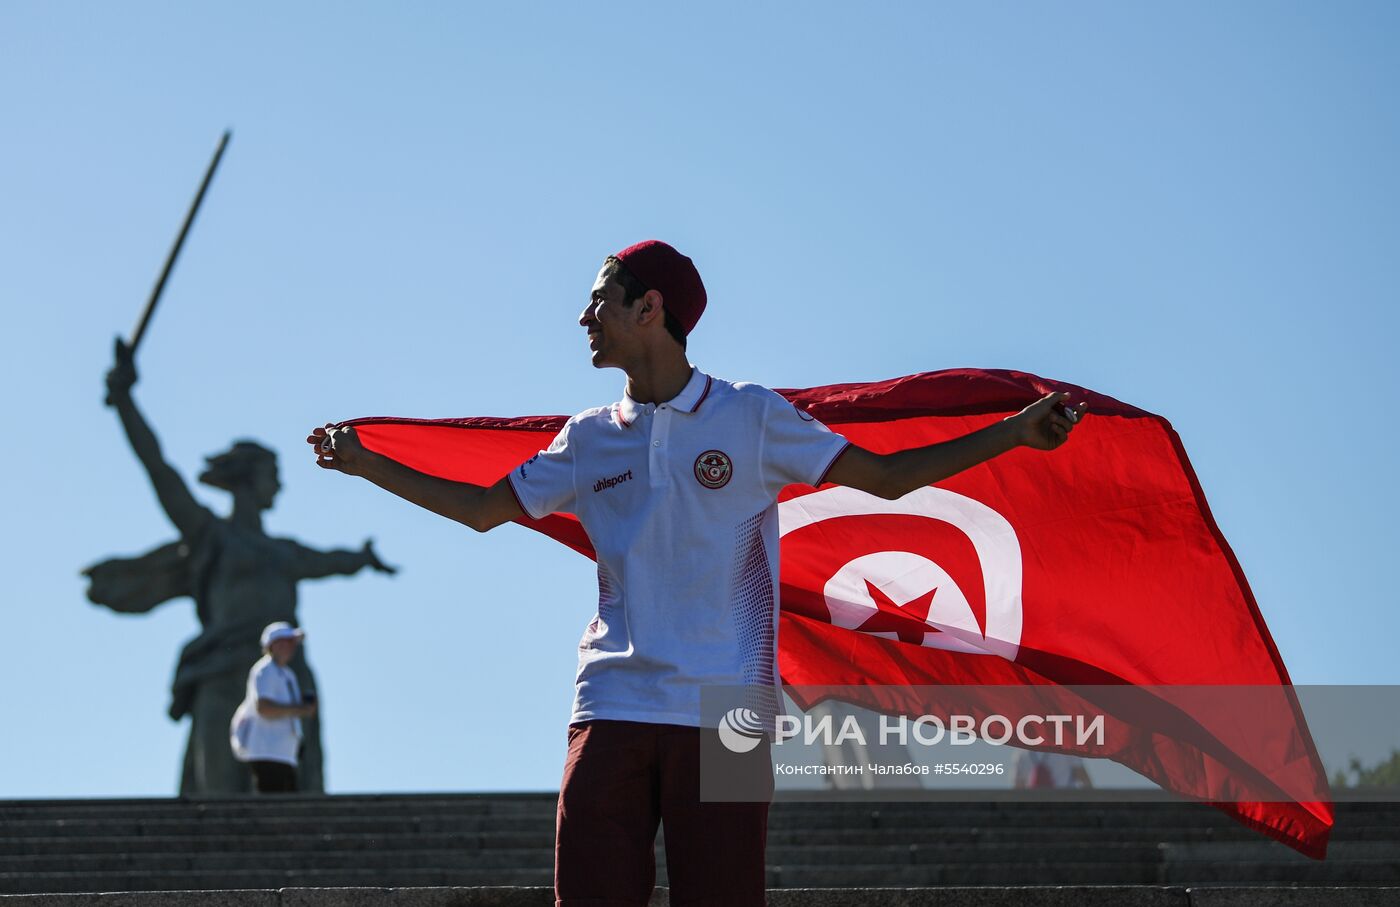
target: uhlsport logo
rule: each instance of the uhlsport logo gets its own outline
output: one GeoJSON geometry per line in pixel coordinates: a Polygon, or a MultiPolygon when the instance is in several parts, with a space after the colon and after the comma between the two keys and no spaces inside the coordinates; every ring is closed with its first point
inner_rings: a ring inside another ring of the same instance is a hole
{"type": "Polygon", "coordinates": [[[763,724],[759,715],[753,710],[744,708],[734,708],[725,713],[718,725],[719,738],[725,747],[736,754],[742,754],[754,750],[764,738],[763,724]]]}
{"type": "Polygon", "coordinates": [[[728,455],[719,450],[709,450],[700,454],[697,458],[694,465],[694,472],[697,479],[704,487],[711,489],[719,489],[728,483],[732,474],[732,463],[728,455]]]}
{"type": "Polygon", "coordinates": [[[593,492],[595,493],[612,488],[623,482],[629,481],[633,478],[632,472],[629,468],[626,472],[612,477],[601,478],[593,484],[593,492]]]}
{"type": "Polygon", "coordinates": [[[1015,660],[1022,634],[1022,557],[1016,533],[1007,518],[980,501],[937,487],[924,487],[891,502],[844,486],[789,499],[779,505],[779,531],[783,541],[783,569],[823,571],[808,577],[822,593],[825,616],[833,625],[927,647],[1015,660]],[[926,555],[953,556],[955,551],[917,550],[917,525],[911,528],[908,519],[935,521],[953,529],[971,549],[980,568],[986,623],[980,622],[968,595],[953,576],[964,575],[965,568],[950,570],[926,555]],[[823,525],[817,535],[806,537],[802,529],[823,525]]]}

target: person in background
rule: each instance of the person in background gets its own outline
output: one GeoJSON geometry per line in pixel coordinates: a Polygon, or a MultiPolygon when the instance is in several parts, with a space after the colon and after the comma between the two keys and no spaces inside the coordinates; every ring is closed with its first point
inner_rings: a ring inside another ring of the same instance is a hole
{"type": "Polygon", "coordinates": [[[230,729],[231,746],[236,759],[250,765],[256,790],[259,794],[296,792],[298,756],[302,741],[302,719],[312,717],[317,711],[316,703],[303,695],[294,672],[288,666],[306,634],[283,620],[268,625],[260,636],[264,654],[249,670],[245,698],[236,711],[230,729]]]}
{"type": "Polygon", "coordinates": [[[1036,750],[1018,750],[1013,761],[1013,789],[1088,789],[1093,787],[1084,759],[1076,755],[1036,750]]]}

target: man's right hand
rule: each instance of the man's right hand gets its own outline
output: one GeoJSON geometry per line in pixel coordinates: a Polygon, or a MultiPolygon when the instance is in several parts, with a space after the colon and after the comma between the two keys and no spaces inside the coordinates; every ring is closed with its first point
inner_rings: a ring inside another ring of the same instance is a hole
{"type": "Polygon", "coordinates": [[[115,339],[114,364],[107,374],[106,382],[108,392],[105,404],[112,407],[119,401],[129,397],[131,389],[138,380],[132,349],[119,337],[115,339]]]}
{"type": "Polygon", "coordinates": [[[313,445],[317,458],[317,465],[323,468],[336,470],[351,475],[359,475],[369,455],[352,427],[337,428],[334,423],[327,423],[324,427],[314,429],[307,438],[307,442],[313,445]]]}

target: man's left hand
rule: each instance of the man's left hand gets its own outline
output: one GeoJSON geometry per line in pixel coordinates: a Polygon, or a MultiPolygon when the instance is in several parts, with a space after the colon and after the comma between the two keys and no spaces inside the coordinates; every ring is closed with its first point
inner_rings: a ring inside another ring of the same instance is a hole
{"type": "Polygon", "coordinates": [[[1087,403],[1070,406],[1067,402],[1070,395],[1064,392],[1053,392],[1046,395],[1017,414],[1008,419],[1016,428],[1015,436],[1018,444],[1042,450],[1054,450],[1066,441],[1075,424],[1081,419],[1087,410],[1087,403]]]}

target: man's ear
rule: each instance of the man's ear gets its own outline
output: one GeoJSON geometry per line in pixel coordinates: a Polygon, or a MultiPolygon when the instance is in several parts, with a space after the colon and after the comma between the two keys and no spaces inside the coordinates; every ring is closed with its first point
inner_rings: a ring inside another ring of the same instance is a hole
{"type": "Polygon", "coordinates": [[[663,307],[663,297],[659,291],[651,289],[642,296],[637,305],[638,323],[645,324],[658,319],[664,320],[663,307]]]}

